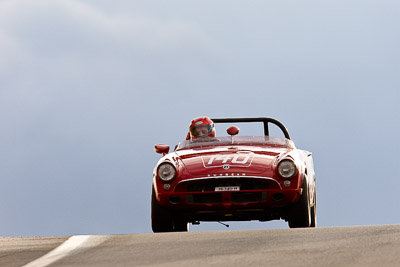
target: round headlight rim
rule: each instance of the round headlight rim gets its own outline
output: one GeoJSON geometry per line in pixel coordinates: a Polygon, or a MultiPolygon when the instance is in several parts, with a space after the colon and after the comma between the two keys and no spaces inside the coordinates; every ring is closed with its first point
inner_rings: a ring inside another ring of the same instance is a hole
{"type": "Polygon", "coordinates": [[[285,179],[290,179],[294,177],[296,175],[297,171],[297,167],[293,160],[289,159],[284,159],[279,162],[277,170],[278,170],[278,174],[281,175],[279,176],[285,179]],[[280,166],[283,165],[281,164],[286,162],[288,162],[292,164],[294,168],[294,172],[291,175],[287,176],[283,175],[280,170],[280,166]]]}
{"type": "Polygon", "coordinates": [[[171,163],[168,162],[164,162],[160,164],[157,169],[157,176],[160,180],[164,182],[168,182],[174,179],[176,175],[176,170],[175,166],[171,163]],[[166,179],[162,178],[162,177],[159,172],[160,172],[160,167],[167,165],[171,166],[173,171],[173,176],[172,174],[171,178],[166,179]]]}

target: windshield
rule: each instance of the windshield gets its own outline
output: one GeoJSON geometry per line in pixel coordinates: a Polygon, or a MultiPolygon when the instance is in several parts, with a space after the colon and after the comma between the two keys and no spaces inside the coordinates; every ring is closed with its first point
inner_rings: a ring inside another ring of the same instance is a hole
{"type": "Polygon", "coordinates": [[[181,142],[177,144],[176,150],[190,148],[208,147],[212,146],[235,145],[260,146],[269,146],[290,147],[294,147],[293,142],[285,138],[278,137],[262,136],[232,136],[234,137],[227,136],[223,136],[225,137],[208,138],[192,140],[186,140],[181,142]]]}

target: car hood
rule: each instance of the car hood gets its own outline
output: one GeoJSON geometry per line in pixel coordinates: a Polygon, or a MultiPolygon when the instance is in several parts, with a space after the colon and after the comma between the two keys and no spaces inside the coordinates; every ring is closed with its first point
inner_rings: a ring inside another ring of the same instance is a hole
{"type": "Polygon", "coordinates": [[[283,154],[288,152],[288,148],[255,149],[254,147],[248,148],[228,147],[230,148],[215,148],[207,150],[183,150],[175,152],[183,163],[184,167],[190,174],[195,176],[214,175],[228,175],[232,173],[243,175],[256,175],[273,169],[273,165],[277,158],[283,154]]]}

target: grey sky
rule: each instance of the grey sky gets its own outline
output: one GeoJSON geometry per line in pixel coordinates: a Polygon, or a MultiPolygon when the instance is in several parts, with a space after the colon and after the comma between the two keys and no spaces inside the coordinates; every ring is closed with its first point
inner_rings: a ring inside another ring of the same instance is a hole
{"type": "MultiPolygon", "coordinates": [[[[399,35],[400,5],[398,1],[142,1],[1,0],[0,5],[0,165],[0,208],[2,215],[0,235],[7,236],[136,233],[150,232],[150,193],[153,168],[159,158],[153,148],[155,143],[165,143],[171,146],[185,138],[189,121],[195,116],[225,117],[267,116],[281,120],[288,128],[297,146],[313,152],[317,177],[319,226],[358,225],[400,223],[400,214],[392,209],[397,202],[399,146],[397,133],[399,129],[400,39],[399,35]]],[[[230,229],[286,227],[285,222],[247,223],[234,223],[230,229]]],[[[191,227],[191,230],[226,229],[219,225],[209,223],[191,227]]]]}

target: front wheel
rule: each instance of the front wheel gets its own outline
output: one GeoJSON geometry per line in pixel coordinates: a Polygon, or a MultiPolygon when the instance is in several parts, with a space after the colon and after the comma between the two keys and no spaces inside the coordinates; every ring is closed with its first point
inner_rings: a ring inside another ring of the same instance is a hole
{"type": "Polygon", "coordinates": [[[311,207],[310,199],[309,194],[308,185],[306,180],[304,180],[302,188],[303,192],[299,199],[300,200],[291,207],[290,216],[288,222],[290,228],[314,227],[316,227],[316,203],[311,207]]]}
{"type": "Polygon", "coordinates": [[[156,198],[154,187],[152,188],[151,209],[151,217],[152,229],[154,233],[163,232],[183,232],[188,231],[188,223],[182,218],[164,207],[160,206],[156,198]]]}

